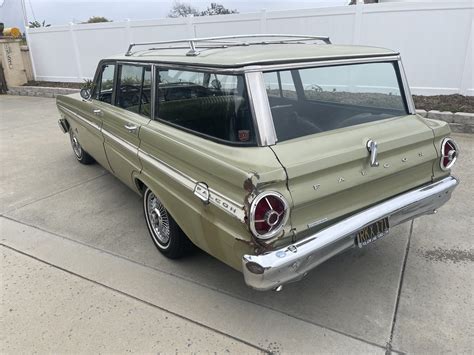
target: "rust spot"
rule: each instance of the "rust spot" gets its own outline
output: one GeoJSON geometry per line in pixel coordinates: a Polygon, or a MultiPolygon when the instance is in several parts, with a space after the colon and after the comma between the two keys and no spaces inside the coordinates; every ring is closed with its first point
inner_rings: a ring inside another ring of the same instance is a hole
{"type": "Polygon", "coordinates": [[[243,186],[244,190],[248,192],[252,192],[255,188],[251,179],[252,178],[247,178],[244,182],[243,186]]]}

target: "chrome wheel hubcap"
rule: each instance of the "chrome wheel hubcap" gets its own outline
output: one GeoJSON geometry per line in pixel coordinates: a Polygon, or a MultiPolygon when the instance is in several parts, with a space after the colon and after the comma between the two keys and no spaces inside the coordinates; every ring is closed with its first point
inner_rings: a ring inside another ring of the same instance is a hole
{"type": "Polygon", "coordinates": [[[72,132],[70,137],[73,150],[77,158],[81,159],[82,155],[82,148],[76,136],[75,136],[72,132]]]}
{"type": "Polygon", "coordinates": [[[155,241],[161,245],[167,245],[170,239],[170,234],[168,213],[162,204],[156,197],[153,193],[149,192],[147,199],[147,213],[150,227],[152,229],[155,241]]]}

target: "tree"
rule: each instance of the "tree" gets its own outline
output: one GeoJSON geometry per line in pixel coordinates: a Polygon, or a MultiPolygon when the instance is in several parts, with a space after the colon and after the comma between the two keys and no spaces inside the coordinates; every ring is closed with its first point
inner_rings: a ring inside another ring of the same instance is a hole
{"type": "Polygon", "coordinates": [[[205,11],[200,12],[200,16],[209,16],[218,15],[235,14],[239,12],[235,9],[231,10],[226,8],[221,4],[215,3],[211,3],[209,8],[208,6],[205,11]]]}
{"type": "Polygon", "coordinates": [[[185,17],[192,15],[193,16],[198,16],[200,15],[198,10],[189,4],[185,3],[175,0],[171,9],[169,13],[168,12],[168,17],[172,18],[185,17]]]}
{"type": "Polygon", "coordinates": [[[198,9],[194,7],[187,3],[181,2],[176,0],[173,5],[167,17],[174,18],[192,16],[206,16],[221,15],[238,13],[238,11],[234,9],[229,9],[225,8],[222,4],[215,3],[211,3],[209,8],[209,5],[206,10],[202,11],[198,11],[198,9]]]}
{"type": "Polygon", "coordinates": [[[99,23],[108,22],[112,22],[112,20],[110,20],[102,16],[92,16],[85,22],[83,22],[84,24],[89,23],[99,23]]]}
{"type": "MultiPolygon", "coordinates": [[[[363,3],[368,4],[374,3],[378,3],[380,1],[378,0],[363,0],[363,3]]],[[[358,0],[350,0],[349,4],[347,5],[356,5],[357,1],[358,0]]]]}
{"type": "Polygon", "coordinates": [[[29,27],[32,28],[48,27],[52,26],[49,24],[45,24],[45,22],[44,20],[41,24],[39,21],[31,21],[33,22],[29,22],[29,27]]]}

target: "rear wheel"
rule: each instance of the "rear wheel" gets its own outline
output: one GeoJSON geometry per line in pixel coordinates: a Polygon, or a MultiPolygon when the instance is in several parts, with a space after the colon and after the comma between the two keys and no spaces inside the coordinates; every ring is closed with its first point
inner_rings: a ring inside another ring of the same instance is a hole
{"type": "Polygon", "coordinates": [[[87,165],[94,163],[95,161],[92,156],[91,156],[84,150],[80,144],[78,139],[72,129],[70,129],[69,132],[70,139],[72,148],[77,160],[81,163],[87,165]]]}
{"type": "Polygon", "coordinates": [[[147,187],[143,197],[143,205],[145,218],[149,232],[155,245],[160,252],[167,257],[173,259],[180,258],[189,252],[192,247],[192,244],[169,213],[155,194],[147,187]]]}

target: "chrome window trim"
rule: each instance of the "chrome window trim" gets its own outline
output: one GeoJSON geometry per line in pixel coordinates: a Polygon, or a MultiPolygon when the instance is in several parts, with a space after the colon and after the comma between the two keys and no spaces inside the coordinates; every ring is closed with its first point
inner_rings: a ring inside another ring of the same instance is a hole
{"type": "Polygon", "coordinates": [[[265,87],[262,71],[257,71],[255,72],[251,72],[245,73],[245,77],[252,115],[255,121],[256,133],[259,146],[267,146],[276,144],[277,140],[276,132],[265,87]]]}
{"type": "MultiPolygon", "coordinates": [[[[150,67],[151,73],[151,84],[150,101],[151,99],[150,106],[150,118],[140,113],[136,113],[142,117],[146,117],[149,119],[153,119],[154,115],[155,105],[154,95],[155,91],[154,82],[155,82],[154,77],[155,79],[154,68],[154,64],[145,62],[129,61],[119,61],[121,60],[115,62],[116,66],[117,73],[115,78],[114,89],[119,85],[118,78],[118,65],[126,65],[146,67],[150,67]]],[[[112,105],[113,106],[120,108],[115,101],[115,96],[112,105]]],[[[143,88],[143,80],[141,85],[143,88]]],[[[115,94],[116,92],[118,90],[115,90],[115,94]]]]}
{"type": "MultiPolygon", "coordinates": [[[[195,186],[200,182],[157,158],[150,155],[150,154],[139,148],[138,153],[139,158],[142,159],[167,175],[174,180],[178,181],[182,185],[194,193],[195,186]]],[[[218,192],[210,187],[209,190],[209,202],[237,219],[244,224],[246,216],[244,206],[218,192]]]]}
{"type": "Polygon", "coordinates": [[[398,68],[402,82],[403,90],[404,90],[405,98],[407,105],[408,112],[411,114],[416,114],[416,111],[413,99],[406,75],[400,56],[399,56],[397,61],[398,65],[398,68]]]}
{"type": "Polygon", "coordinates": [[[227,67],[211,66],[207,66],[187,64],[178,64],[175,62],[146,61],[136,60],[138,61],[120,61],[126,63],[139,63],[143,65],[153,65],[157,67],[163,67],[171,69],[181,70],[186,71],[194,71],[207,72],[212,73],[217,72],[220,74],[242,74],[246,71],[244,66],[236,67],[227,67]]]}
{"type": "Polygon", "coordinates": [[[381,62],[400,61],[400,55],[389,55],[375,54],[369,57],[365,56],[361,58],[355,57],[343,59],[331,59],[332,57],[324,58],[320,60],[308,61],[298,61],[291,63],[269,64],[248,65],[244,67],[244,71],[248,73],[261,71],[264,72],[268,71],[285,70],[298,69],[322,66],[326,66],[350,64],[368,63],[377,62],[381,62]]]}

